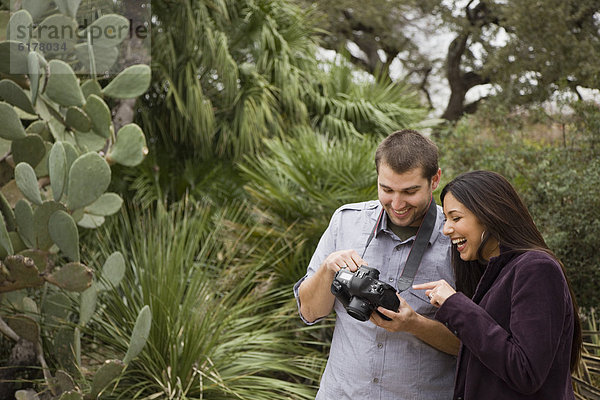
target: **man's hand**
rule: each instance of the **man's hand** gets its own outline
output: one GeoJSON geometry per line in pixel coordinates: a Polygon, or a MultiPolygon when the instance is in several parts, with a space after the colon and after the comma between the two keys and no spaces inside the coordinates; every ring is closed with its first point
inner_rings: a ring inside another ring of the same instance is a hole
{"type": "Polygon", "coordinates": [[[391,332],[398,332],[400,331],[409,332],[414,326],[417,314],[403,298],[397,293],[396,294],[400,302],[398,312],[393,311],[379,306],[376,310],[391,319],[391,322],[384,319],[376,312],[372,312],[370,319],[374,324],[383,328],[391,332]]]}
{"type": "Polygon", "coordinates": [[[361,258],[355,250],[350,249],[348,250],[341,250],[330,254],[323,262],[321,266],[334,273],[338,271],[343,268],[347,268],[354,273],[360,265],[367,265],[366,261],[361,258]]]}
{"type": "Polygon", "coordinates": [[[333,309],[335,298],[331,291],[331,285],[336,272],[343,268],[347,268],[351,271],[356,271],[360,265],[367,264],[358,254],[355,250],[343,250],[332,253],[322,262],[315,274],[303,281],[298,290],[300,302],[300,312],[307,321],[314,321],[329,314],[333,309]]]}
{"type": "Polygon", "coordinates": [[[424,342],[439,350],[454,356],[457,355],[460,343],[457,337],[452,334],[444,325],[439,322],[416,313],[404,299],[397,294],[400,301],[400,305],[398,313],[381,307],[376,308],[380,312],[392,320],[390,321],[385,320],[375,312],[372,313],[370,319],[374,324],[391,332],[406,332],[412,334],[424,342]]]}

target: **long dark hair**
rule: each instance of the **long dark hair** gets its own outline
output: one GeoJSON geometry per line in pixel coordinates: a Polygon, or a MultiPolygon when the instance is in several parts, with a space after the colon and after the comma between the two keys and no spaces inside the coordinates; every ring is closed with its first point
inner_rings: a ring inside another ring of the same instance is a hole
{"type": "Polygon", "coordinates": [[[456,279],[457,290],[461,291],[471,298],[485,268],[481,252],[486,242],[491,238],[495,238],[501,246],[519,253],[535,250],[545,252],[556,260],[562,269],[570,294],[573,307],[574,323],[574,332],[571,353],[571,372],[576,369],[580,358],[582,343],[582,335],[577,303],[563,264],[547,246],[543,237],[537,228],[527,208],[512,185],[500,174],[489,171],[471,171],[458,176],[446,185],[443,189],[440,196],[442,204],[447,193],[450,193],[473,214],[485,228],[485,233],[481,244],[478,250],[479,261],[462,261],[454,245],[452,251],[452,261],[456,279]]]}

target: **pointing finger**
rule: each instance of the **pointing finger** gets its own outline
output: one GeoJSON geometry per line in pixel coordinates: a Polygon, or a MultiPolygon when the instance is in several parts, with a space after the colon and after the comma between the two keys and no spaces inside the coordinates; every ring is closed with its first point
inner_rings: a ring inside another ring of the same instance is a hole
{"type": "Polygon", "coordinates": [[[413,285],[413,289],[418,290],[429,289],[433,289],[440,285],[442,281],[432,281],[434,282],[430,282],[421,284],[413,285]]]}

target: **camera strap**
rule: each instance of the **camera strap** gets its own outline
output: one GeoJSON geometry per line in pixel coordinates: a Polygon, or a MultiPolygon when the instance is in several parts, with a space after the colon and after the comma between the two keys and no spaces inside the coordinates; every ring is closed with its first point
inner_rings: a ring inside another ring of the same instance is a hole
{"type": "MultiPolygon", "coordinates": [[[[426,249],[437,219],[437,206],[431,197],[429,204],[428,209],[417,232],[415,240],[412,245],[402,274],[398,280],[397,290],[400,292],[407,290],[411,287],[423,255],[426,249]]],[[[367,248],[375,235],[385,212],[383,206],[375,225],[367,240],[362,256],[363,258],[367,248]]]]}

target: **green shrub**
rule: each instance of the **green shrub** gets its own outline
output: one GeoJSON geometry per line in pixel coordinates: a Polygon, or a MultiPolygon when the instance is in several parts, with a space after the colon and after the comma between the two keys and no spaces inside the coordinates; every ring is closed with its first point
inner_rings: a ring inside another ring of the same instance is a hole
{"type": "MultiPolygon", "coordinates": [[[[125,276],[119,292],[104,292],[102,301],[106,306],[101,318],[95,319],[88,334],[93,334],[101,352],[123,351],[128,333],[122,327],[129,326],[135,317],[134,309],[148,303],[153,311],[153,323],[148,339],[148,347],[124,374],[121,385],[115,388],[111,396],[124,399],[150,398],[197,399],[313,399],[315,388],[306,382],[316,382],[323,365],[322,355],[304,346],[302,328],[297,328],[295,307],[288,288],[272,288],[266,266],[267,259],[258,252],[261,242],[252,242],[247,239],[253,232],[232,238],[228,229],[231,224],[247,224],[246,207],[222,205],[217,209],[201,203],[176,203],[169,212],[158,206],[143,210],[135,206],[88,238],[92,252],[100,246],[102,256],[120,250],[130,262],[132,268],[125,276]]],[[[285,250],[279,250],[281,258],[285,250]]]]}
{"type": "Polygon", "coordinates": [[[440,134],[438,142],[442,155],[443,178],[445,183],[461,172],[476,169],[488,169],[501,173],[513,183],[524,200],[549,246],[565,264],[580,306],[589,307],[597,305],[600,300],[595,284],[600,277],[600,255],[596,250],[600,229],[600,164],[598,140],[600,133],[600,111],[596,105],[580,102],[572,104],[573,113],[557,116],[548,115],[544,118],[529,113],[511,114],[496,120],[487,119],[485,113],[465,118],[454,128],[440,134]]]}

